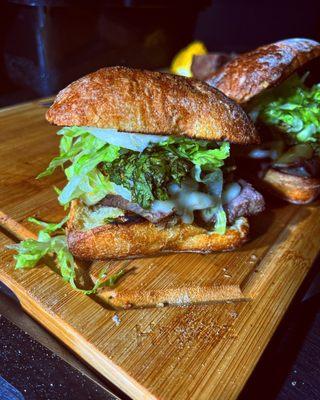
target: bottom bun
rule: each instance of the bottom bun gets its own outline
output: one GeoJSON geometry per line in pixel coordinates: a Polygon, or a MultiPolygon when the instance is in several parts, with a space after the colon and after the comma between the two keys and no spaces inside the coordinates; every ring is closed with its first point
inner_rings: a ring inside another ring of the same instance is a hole
{"type": "Polygon", "coordinates": [[[262,179],[262,184],[267,190],[272,192],[281,198],[289,202],[296,204],[306,204],[311,202],[319,196],[320,192],[320,179],[314,178],[303,177],[287,174],[276,170],[271,168],[265,174],[262,179]]]}
{"type": "Polygon", "coordinates": [[[213,232],[209,232],[205,229],[194,224],[187,224],[179,223],[173,226],[166,226],[162,224],[154,224],[145,220],[141,220],[133,222],[119,223],[111,223],[88,230],[82,230],[81,221],[78,217],[81,212],[81,203],[74,200],[71,204],[70,217],[67,228],[67,236],[69,248],[73,255],[79,258],[87,260],[130,258],[155,255],[164,253],[179,252],[185,252],[208,253],[219,251],[228,251],[239,247],[248,240],[249,226],[248,220],[243,217],[237,219],[233,225],[229,227],[223,236],[213,232]]]}

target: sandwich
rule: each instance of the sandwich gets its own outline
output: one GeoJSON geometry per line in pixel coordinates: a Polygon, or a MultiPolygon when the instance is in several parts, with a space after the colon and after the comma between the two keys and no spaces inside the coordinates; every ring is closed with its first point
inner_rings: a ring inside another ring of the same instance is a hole
{"type": "Polygon", "coordinates": [[[217,90],[202,82],[187,78],[164,73],[137,70],[121,67],[111,67],[98,70],[74,82],[59,93],[46,115],[48,122],[63,127],[58,133],[61,137],[59,156],[54,159],[40,177],[51,174],[58,167],[62,167],[68,180],[66,186],[59,190],[59,201],[62,206],[70,206],[70,215],[67,226],[67,241],[69,249],[74,256],[88,260],[138,257],[171,252],[193,252],[206,253],[230,250],[238,247],[248,239],[249,226],[247,217],[264,209],[264,198],[248,183],[234,177],[234,167],[230,161],[230,143],[244,144],[257,143],[259,139],[254,126],[241,107],[217,90]]]}
{"type": "Polygon", "coordinates": [[[284,40],[260,47],[255,50],[238,56],[218,69],[211,72],[205,79],[207,83],[221,91],[242,106],[254,122],[262,138],[262,145],[248,147],[244,150],[238,150],[239,157],[246,160],[245,164],[250,171],[254,171],[253,182],[285,200],[297,204],[304,204],[309,203],[316,199],[320,193],[320,44],[313,40],[297,38],[284,40]]]}
{"type": "Polygon", "coordinates": [[[80,260],[97,260],[141,257],[173,252],[193,252],[206,253],[231,250],[238,247],[248,239],[249,229],[248,217],[264,209],[264,198],[248,183],[235,175],[235,167],[230,157],[230,143],[245,145],[259,141],[254,125],[239,105],[219,91],[200,81],[164,73],[137,70],[121,67],[110,67],[90,74],[72,83],[59,93],[46,115],[48,122],[60,126],[60,153],[37,178],[42,178],[53,173],[58,168],[62,168],[67,178],[64,187],[55,188],[60,204],[71,211],[60,223],[48,223],[30,217],[29,221],[41,226],[36,239],[28,239],[8,247],[16,251],[16,269],[34,267],[46,256],[53,256],[63,278],[75,289],[91,295],[104,286],[113,286],[126,271],[121,270],[109,275],[105,266],[91,289],[82,283],[85,271],[80,260]]]}
{"type": "MultiPolygon", "coordinates": [[[[61,223],[48,223],[30,219],[42,227],[37,240],[29,239],[11,247],[18,251],[16,268],[32,268],[47,254],[55,255],[63,277],[76,289],[76,259],[95,260],[130,258],[173,252],[193,252],[206,253],[235,249],[247,240],[249,229],[248,217],[263,210],[264,198],[246,181],[234,177],[234,167],[230,160],[229,142],[241,144],[258,143],[258,137],[254,126],[241,107],[217,90],[202,82],[169,74],[118,67],[102,69],[77,80],[59,93],[46,115],[48,122],[62,127],[58,133],[60,137],[60,153],[37,178],[52,174],[58,166],[64,170],[68,183],[61,189],[56,188],[60,205],[71,208],[69,214],[61,223]]],[[[84,291],[88,294],[95,292],[106,279],[99,278],[93,289],[84,291]]],[[[106,280],[111,285],[122,275],[121,271],[115,275],[106,280]]]]}

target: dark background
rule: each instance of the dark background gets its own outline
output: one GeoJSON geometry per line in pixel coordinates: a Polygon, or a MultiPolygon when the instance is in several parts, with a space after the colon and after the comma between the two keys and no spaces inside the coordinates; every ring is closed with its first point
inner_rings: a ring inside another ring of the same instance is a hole
{"type": "Polygon", "coordinates": [[[265,43],[289,37],[302,36],[320,40],[320,0],[293,1],[287,0],[213,0],[185,1],[181,0],[52,0],[0,0],[0,106],[12,104],[30,99],[54,94],[67,84],[84,74],[106,65],[125,65],[154,69],[168,66],[174,54],[193,39],[203,40],[210,51],[230,51],[241,52],[265,43]]]}

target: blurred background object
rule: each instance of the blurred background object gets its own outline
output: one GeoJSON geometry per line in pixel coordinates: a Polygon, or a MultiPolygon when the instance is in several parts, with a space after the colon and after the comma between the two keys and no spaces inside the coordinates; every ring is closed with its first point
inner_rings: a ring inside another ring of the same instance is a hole
{"type": "Polygon", "coordinates": [[[305,0],[303,3],[291,0],[271,0],[265,1],[245,0],[152,0],[40,0],[0,0],[0,23],[0,106],[7,105],[54,94],[68,83],[89,72],[108,65],[123,65],[153,69],[169,67],[175,54],[194,40],[201,40],[210,52],[242,52],[262,44],[289,37],[302,36],[320,40],[320,0],[305,0]]]}
{"type": "Polygon", "coordinates": [[[240,53],[264,44],[291,37],[306,37],[320,41],[320,0],[259,0],[214,0],[210,8],[200,14],[197,23],[194,37],[204,42],[210,51],[221,52],[231,52],[240,53]]]}
{"type": "Polygon", "coordinates": [[[206,0],[201,0],[189,3],[179,0],[164,1],[154,0],[103,0],[99,1],[69,0],[4,0],[0,2],[2,21],[2,41],[1,86],[0,91],[7,94],[6,98],[8,103],[35,97],[52,95],[72,81],[87,73],[104,66],[121,65],[153,69],[169,66],[172,58],[179,49],[192,40],[199,11],[211,3],[206,0]]]}
{"type": "Polygon", "coordinates": [[[190,77],[193,76],[191,69],[194,57],[202,57],[207,55],[208,51],[204,43],[199,41],[191,42],[186,48],[181,49],[172,61],[171,68],[170,66],[170,71],[174,74],[190,77]]]}

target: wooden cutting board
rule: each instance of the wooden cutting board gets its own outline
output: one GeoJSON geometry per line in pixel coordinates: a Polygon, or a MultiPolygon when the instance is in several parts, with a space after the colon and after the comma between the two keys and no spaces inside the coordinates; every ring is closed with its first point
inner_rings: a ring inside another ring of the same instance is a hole
{"type": "MultiPolygon", "coordinates": [[[[15,238],[0,230],[0,279],[15,292],[25,310],[98,371],[135,399],[234,399],[241,390],[302,281],[310,268],[320,248],[319,204],[303,207],[275,203],[269,205],[268,212],[252,220],[252,241],[236,252],[204,256],[183,254],[121,262],[108,262],[111,271],[124,266],[130,271],[123,277],[119,285],[94,297],[89,297],[74,291],[47,264],[28,271],[13,271],[12,251],[4,249],[4,245],[12,243],[15,238]]],[[[52,186],[61,184],[63,177],[61,173],[40,181],[33,179],[57,153],[58,139],[53,133],[57,130],[43,121],[47,103],[42,101],[0,110],[0,210],[30,228],[25,218],[32,216],[58,222],[65,212],[57,205],[52,186]]],[[[96,263],[89,267],[93,277],[104,264],[96,263]]]]}

